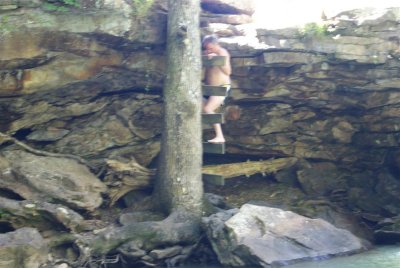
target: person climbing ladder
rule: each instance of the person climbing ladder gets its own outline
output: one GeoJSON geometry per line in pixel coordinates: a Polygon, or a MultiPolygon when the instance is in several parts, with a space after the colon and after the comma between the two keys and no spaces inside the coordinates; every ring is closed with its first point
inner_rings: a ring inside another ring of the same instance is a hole
{"type": "MultiPolygon", "coordinates": [[[[227,93],[230,89],[231,85],[230,74],[231,76],[231,71],[230,56],[228,51],[219,44],[218,39],[215,35],[208,35],[203,38],[202,45],[204,51],[204,55],[210,59],[216,56],[225,56],[225,64],[222,66],[207,66],[205,70],[205,84],[212,86],[221,86],[226,87],[227,93]]],[[[208,98],[204,101],[203,106],[203,111],[208,114],[214,114],[217,109],[223,104],[226,97],[224,96],[208,96],[208,98]]],[[[207,142],[211,143],[224,143],[225,139],[222,130],[221,124],[213,124],[215,132],[215,137],[207,142]]]]}

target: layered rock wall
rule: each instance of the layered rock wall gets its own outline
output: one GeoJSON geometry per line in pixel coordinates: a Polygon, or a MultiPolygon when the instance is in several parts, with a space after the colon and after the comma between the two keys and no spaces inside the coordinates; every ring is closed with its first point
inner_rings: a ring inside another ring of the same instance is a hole
{"type": "Polygon", "coordinates": [[[304,191],[310,195],[332,195],[339,190],[344,191],[350,207],[380,214],[397,215],[400,211],[395,204],[400,201],[392,194],[385,193],[385,189],[399,189],[398,167],[399,141],[398,113],[400,96],[399,89],[399,22],[400,8],[385,10],[369,10],[344,12],[329,21],[325,21],[326,29],[313,24],[314,31],[302,29],[258,30],[255,41],[240,45],[243,37],[227,37],[223,39],[227,47],[232,51],[234,68],[233,77],[235,82],[232,93],[232,102],[226,109],[228,122],[225,128],[229,138],[228,152],[256,155],[261,157],[272,156],[295,156],[303,161],[296,175],[304,191]]]}
{"type": "MultiPolygon", "coordinates": [[[[343,13],[332,19],[309,27],[274,30],[256,29],[249,24],[252,7],[244,9],[230,1],[203,1],[202,33],[218,33],[221,37],[221,43],[231,52],[233,68],[233,88],[225,109],[227,123],[224,127],[228,153],[262,158],[279,157],[296,157],[300,160],[296,170],[296,179],[309,196],[323,196],[334,199],[340,194],[341,201],[351,210],[390,217],[400,213],[399,203],[400,181],[399,175],[400,159],[399,141],[400,127],[398,121],[400,109],[400,40],[400,9],[352,11],[343,13]]],[[[141,165],[149,165],[158,154],[162,100],[161,91],[166,68],[164,62],[166,18],[166,1],[157,1],[146,16],[137,16],[132,5],[122,1],[82,1],[82,8],[63,12],[46,11],[43,7],[44,1],[10,1],[1,4],[0,15],[1,46],[0,55],[0,131],[13,136],[35,148],[53,152],[78,155],[88,160],[100,169],[106,158],[135,157],[141,165]]],[[[2,143],[1,151],[12,149],[9,143],[2,143]]]]}

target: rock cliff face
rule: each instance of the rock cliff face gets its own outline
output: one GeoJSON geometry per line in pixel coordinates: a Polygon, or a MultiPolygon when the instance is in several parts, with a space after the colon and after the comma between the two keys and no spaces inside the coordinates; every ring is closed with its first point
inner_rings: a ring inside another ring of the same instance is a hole
{"type": "MultiPolygon", "coordinates": [[[[400,214],[400,138],[400,9],[348,11],[322,23],[326,26],[310,25],[301,29],[293,28],[276,30],[256,29],[249,24],[253,8],[234,3],[240,1],[203,1],[202,27],[204,33],[217,33],[221,37],[221,43],[232,53],[233,75],[233,88],[225,109],[227,123],[224,127],[227,138],[227,152],[233,155],[256,156],[260,158],[295,157],[300,159],[293,176],[308,196],[329,198],[332,202],[340,198],[342,205],[363,215],[374,226],[385,217],[393,217],[400,214]]],[[[0,4],[0,131],[12,136],[37,149],[80,156],[99,169],[106,159],[135,157],[140,164],[148,166],[158,154],[162,100],[161,92],[166,68],[164,61],[166,21],[166,1],[156,1],[147,14],[139,14],[130,1],[81,1],[81,8],[72,8],[64,13],[45,10],[45,0],[27,1],[8,0],[0,4]]],[[[12,150],[10,143],[2,143],[1,151],[12,150]]]]}
{"type": "Polygon", "coordinates": [[[394,8],[387,10],[370,10],[343,12],[327,23],[327,31],[321,34],[317,26],[305,27],[302,32],[297,29],[287,29],[272,31],[261,29],[257,30],[255,49],[249,49],[250,45],[239,45],[242,37],[227,37],[223,39],[234,55],[234,87],[231,104],[226,107],[228,122],[226,128],[229,139],[228,152],[261,156],[295,156],[302,160],[297,171],[297,178],[303,189],[309,195],[332,196],[340,190],[349,208],[390,216],[399,214],[398,200],[399,178],[399,134],[397,125],[399,104],[399,22],[400,9],[394,8]]]}

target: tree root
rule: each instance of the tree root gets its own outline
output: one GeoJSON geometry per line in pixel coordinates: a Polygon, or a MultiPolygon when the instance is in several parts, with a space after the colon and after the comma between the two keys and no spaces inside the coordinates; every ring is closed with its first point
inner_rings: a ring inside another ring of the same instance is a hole
{"type": "MultiPolygon", "coordinates": [[[[16,229],[28,226],[36,228],[41,231],[47,230],[56,227],[71,231],[75,233],[79,231],[82,227],[84,218],[79,214],[65,206],[48,203],[44,201],[35,201],[29,200],[19,201],[6,198],[0,196],[0,220],[7,222],[14,228],[16,229]]],[[[64,237],[59,236],[61,242],[64,237]]]]}
{"type": "MultiPolygon", "coordinates": [[[[186,246],[190,246],[189,249],[196,245],[201,238],[201,229],[200,224],[190,212],[182,211],[176,211],[165,219],[161,221],[137,222],[120,227],[111,227],[98,234],[97,236],[90,238],[83,237],[75,242],[80,251],[80,257],[73,267],[87,267],[91,263],[101,264],[111,260],[110,253],[117,253],[123,256],[128,256],[130,262],[153,264],[152,259],[148,256],[153,250],[177,245],[186,246]]],[[[185,259],[192,251],[185,249],[170,258],[174,262],[178,262],[185,259]]],[[[121,256],[113,258],[122,261],[121,256]]],[[[153,259],[156,262],[161,260],[153,259]]]]}
{"type": "Polygon", "coordinates": [[[95,167],[94,167],[88,162],[84,159],[78,156],[69,154],[53,153],[33,148],[26,144],[11,136],[4,133],[0,132],[0,145],[4,143],[9,141],[29,152],[36,155],[63,158],[67,158],[75,160],[80,163],[87,166],[88,167],[92,170],[95,170],[95,167]]]}
{"type": "Polygon", "coordinates": [[[109,189],[109,195],[111,200],[110,205],[111,207],[119,199],[127,193],[132,190],[143,189],[148,188],[152,183],[154,179],[155,171],[154,169],[148,169],[140,165],[135,159],[132,159],[128,162],[123,162],[115,160],[107,160],[107,172],[104,180],[109,189]]]}

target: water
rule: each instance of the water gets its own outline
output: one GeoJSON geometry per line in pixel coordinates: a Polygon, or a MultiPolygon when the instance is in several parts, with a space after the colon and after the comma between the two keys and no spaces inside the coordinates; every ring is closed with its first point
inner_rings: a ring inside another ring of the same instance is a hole
{"type": "MultiPolygon", "coordinates": [[[[282,267],[287,268],[400,268],[400,245],[396,245],[394,246],[380,246],[366,252],[350,256],[342,257],[337,257],[326,260],[318,261],[308,261],[282,267]]],[[[183,268],[222,268],[219,266],[186,266],[183,268]]],[[[250,268],[249,266],[244,268],[250,268]]]]}

